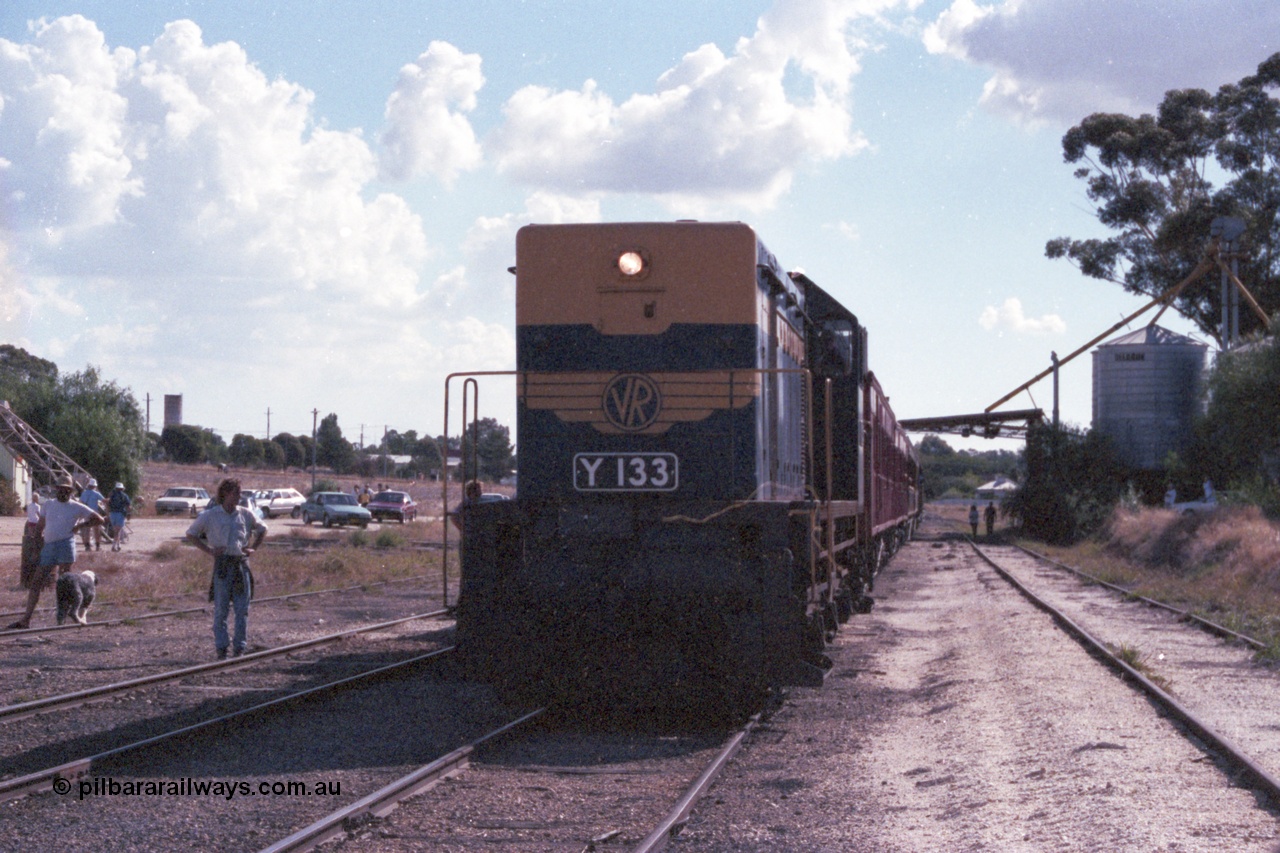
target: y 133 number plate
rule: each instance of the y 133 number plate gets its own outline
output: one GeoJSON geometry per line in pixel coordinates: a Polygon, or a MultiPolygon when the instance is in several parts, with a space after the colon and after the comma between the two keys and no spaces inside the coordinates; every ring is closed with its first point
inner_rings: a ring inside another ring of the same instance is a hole
{"type": "Polygon", "coordinates": [[[653,491],[675,491],[678,485],[678,457],[673,453],[579,453],[574,456],[574,486],[577,491],[586,492],[653,491]]]}

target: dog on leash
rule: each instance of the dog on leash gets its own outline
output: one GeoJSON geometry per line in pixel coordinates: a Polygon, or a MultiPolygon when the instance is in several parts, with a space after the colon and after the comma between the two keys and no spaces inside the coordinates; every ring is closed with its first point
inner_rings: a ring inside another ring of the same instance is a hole
{"type": "Polygon", "coordinates": [[[95,597],[96,591],[96,577],[93,571],[63,574],[57,581],[56,590],[56,600],[57,604],[56,621],[58,625],[62,625],[68,616],[80,624],[87,624],[87,612],[95,597]]]}

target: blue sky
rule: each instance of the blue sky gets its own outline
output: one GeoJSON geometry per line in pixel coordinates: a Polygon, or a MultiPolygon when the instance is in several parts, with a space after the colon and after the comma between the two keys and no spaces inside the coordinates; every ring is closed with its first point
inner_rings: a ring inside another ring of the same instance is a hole
{"type": "MultiPolygon", "coordinates": [[[[0,9],[0,336],[72,371],[93,364],[141,398],[183,394],[185,420],[231,435],[284,431],[309,433],[313,409],[336,413],[347,437],[372,439],[385,428],[440,433],[444,376],[451,371],[508,369],[514,365],[512,266],[515,229],[528,222],[726,219],[750,222],[786,267],[798,268],[844,301],[869,329],[871,362],[900,418],[977,412],[1143,304],[1042,254],[1048,238],[1102,234],[1059,146],[1063,131],[1093,111],[1151,112],[1166,89],[1234,83],[1280,47],[1280,6],[1270,0],[1092,2],[1084,0],[782,0],[605,4],[590,2],[6,2],[0,9]]],[[[1087,426],[1091,416],[1089,358],[1063,369],[1063,418],[1087,426]]],[[[510,389],[483,390],[483,412],[512,423],[510,389]]],[[[1006,406],[1052,405],[1046,381],[1006,406]]],[[[1183,333],[1191,326],[1167,315],[1161,322],[1183,333]]]]}

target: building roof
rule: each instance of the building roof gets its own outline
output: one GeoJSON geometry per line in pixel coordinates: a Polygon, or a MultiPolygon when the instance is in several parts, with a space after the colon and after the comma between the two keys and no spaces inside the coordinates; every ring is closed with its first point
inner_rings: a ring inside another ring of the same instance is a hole
{"type": "Polygon", "coordinates": [[[1186,345],[1206,347],[1207,345],[1191,337],[1177,333],[1158,325],[1152,324],[1133,331],[1100,345],[1099,347],[1144,345],[1186,345]]]}

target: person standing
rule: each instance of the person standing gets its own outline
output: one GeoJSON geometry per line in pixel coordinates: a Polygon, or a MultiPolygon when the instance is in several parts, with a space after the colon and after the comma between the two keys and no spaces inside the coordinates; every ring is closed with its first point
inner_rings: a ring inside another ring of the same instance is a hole
{"type": "Polygon", "coordinates": [[[986,530],[986,534],[989,539],[993,534],[997,515],[997,511],[992,500],[984,510],[984,515],[986,530]]]}
{"type": "Polygon", "coordinates": [[[975,539],[977,538],[980,519],[979,512],[975,504],[972,504],[970,508],[968,517],[972,530],[972,534],[975,539]]]}
{"type": "Polygon", "coordinates": [[[43,537],[39,526],[41,507],[39,495],[34,493],[26,509],[26,519],[22,541],[20,582],[21,588],[29,590],[40,565],[40,555],[43,545],[43,537]]]}
{"type": "Polygon", "coordinates": [[[105,518],[89,507],[71,498],[75,487],[71,476],[63,474],[55,482],[56,499],[42,503],[37,528],[44,541],[40,554],[39,564],[30,581],[25,612],[22,618],[6,627],[9,631],[28,628],[42,590],[71,568],[76,560],[75,533],[82,526],[99,526],[105,523],[105,518]]]}
{"type": "Polygon", "coordinates": [[[248,508],[239,506],[241,487],[238,479],[226,478],[218,485],[216,503],[199,514],[185,534],[197,547],[214,558],[209,598],[214,604],[213,631],[216,655],[219,660],[226,659],[229,646],[234,657],[244,654],[247,642],[247,617],[252,593],[253,580],[248,558],[260,545],[269,528],[248,508]],[[231,608],[235,613],[234,636],[228,636],[227,621],[231,608]]]}
{"type": "MultiPolygon", "coordinates": [[[[105,498],[98,490],[98,484],[96,479],[90,479],[86,487],[80,494],[79,501],[97,513],[102,513],[105,498]]],[[[101,526],[83,526],[80,531],[85,551],[89,551],[92,544],[93,550],[100,550],[102,535],[101,526]]]]}
{"type": "Polygon", "coordinates": [[[112,551],[120,551],[123,540],[125,526],[131,506],[131,499],[125,490],[122,482],[116,482],[111,494],[107,499],[107,507],[112,528],[112,551]]]}

